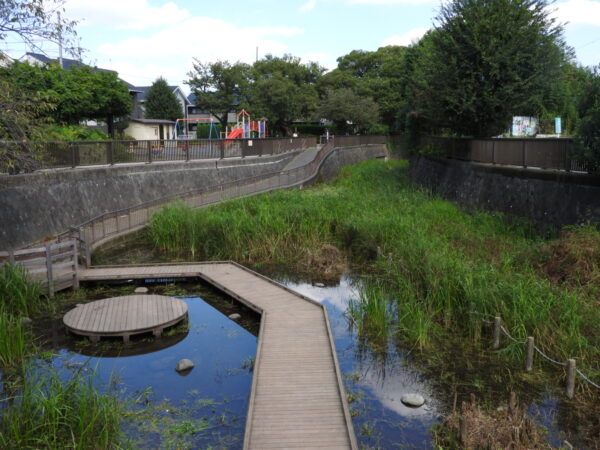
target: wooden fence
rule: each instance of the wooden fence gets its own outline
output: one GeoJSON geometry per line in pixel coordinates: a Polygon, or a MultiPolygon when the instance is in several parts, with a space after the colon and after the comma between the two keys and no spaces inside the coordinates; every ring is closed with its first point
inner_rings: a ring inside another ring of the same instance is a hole
{"type": "Polygon", "coordinates": [[[43,288],[47,289],[49,297],[53,297],[55,292],[68,288],[78,289],[79,285],[78,274],[78,259],[77,244],[75,240],[67,240],[67,241],[55,243],[50,243],[42,247],[30,248],[5,252],[0,252],[0,265],[7,263],[23,267],[32,281],[39,282],[43,288]]]}

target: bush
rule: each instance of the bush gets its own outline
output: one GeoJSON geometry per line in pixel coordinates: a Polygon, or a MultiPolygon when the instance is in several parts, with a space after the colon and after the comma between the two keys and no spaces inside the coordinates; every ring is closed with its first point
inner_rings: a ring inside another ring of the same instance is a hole
{"type": "Polygon", "coordinates": [[[110,139],[108,135],[99,129],[91,129],[85,126],[77,125],[53,125],[46,128],[44,135],[44,140],[51,141],[101,141],[110,139]]]}

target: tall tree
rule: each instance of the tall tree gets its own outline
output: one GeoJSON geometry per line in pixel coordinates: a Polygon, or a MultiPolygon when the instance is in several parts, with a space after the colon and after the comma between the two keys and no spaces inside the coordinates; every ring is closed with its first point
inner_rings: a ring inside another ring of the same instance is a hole
{"type": "Polygon", "coordinates": [[[203,63],[195,58],[192,71],[187,74],[191,78],[184,83],[189,85],[192,92],[196,97],[196,104],[207,111],[218,119],[222,130],[226,129],[228,113],[244,102],[247,92],[250,67],[246,64],[238,62],[233,64],[226,61],[219,61],[212,63],[203,63]]]}
{"type": "Polygon", "coordinates": [[[161,77],[156,80],[151,86],[146,95],[145,102],[145,117],[149,119],[161,119],[174,121],[179,118],[181,118],[183,113],[182,106],[174,93],[172,88],[168,86],[167,82],[161,77]]]}
{"type": "Polygon", "coordinates": [[[379,108],[372,98],[358,95],[351,90],[346,88],[340,88],[340,89],[329,91],[317,110],[317,114],[319,118],[325,118],[334,122],[337,133],[356,132],[360,132],[366,130],[379,121],[379,108]]]}
{"type": "Polygon", "coordinates": [[[578,130],[584,149],[583,155],[589,171],[596,173],[600,173],[600,65],[590,72],[588,80],[582,93],[579,99],[579,111],[581,118],[578,130]]]}
{"type": "Polygon", "coordinates": [[[419,66],[413,76],[423,79],[417,106],[436,129],[448,129],[457,134],[471,136],[492,136],[502,132],[509,126],[512,115],[535,115],[544,109],[549,110],[558,108],[560,93],[555,89],[571,54],[562,37],[563,28],[551,17],[549,7],[551,0],[453,0],[442,5],[437,19],[438,27],[422,40],[419,66]]]}
{"type": "Polygon", "coordinates": [[[386,46],[374,51],[355,50],[337,59],[339,67],[324,75],[319,82],[319,89],[322,96],[331,89],[350,88],[359,96],[372,98],[377,104],[381,115],[381,119],[386,126],[391,129],[397,129],[398,111],[402,109],[406,101],[401,92],[400,86],[405,54],[408,48],[400,46],[386,46]]]}
{"type": "Polygon", "coordinates": [[[252,114],[266,117],[269,121],[271,130],[285,135],[290,135],[292,120],[308,119],[314,112],[318,104],[318,96],[316,88],[316,84],[319,78],[324,72],[324,68],[313,62],[303,64],[300,59],[289,55],[278,57],[269,55],[253,64],[252,77],[252,83],[249,100],[252,114]]]}

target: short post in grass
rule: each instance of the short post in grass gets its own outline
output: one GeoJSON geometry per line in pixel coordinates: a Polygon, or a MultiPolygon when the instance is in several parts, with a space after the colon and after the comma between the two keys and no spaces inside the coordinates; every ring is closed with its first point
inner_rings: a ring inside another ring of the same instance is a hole
{"type": "Polygon", "coordinates": [[[45,248],[46,266],[47,275],[48,289],[48,293],[50,298],[54,297],[53,269],[52,252],[51,244],[47,244],[45,248]]]}
{"type": "Polygon", "coordinates": [[[526,363],[525,365],[528,372],[532,371],[533,366],[534,348],[534,338],[530,336],[528,336],[526,344],[527,348],[526,355],[526,363]]]}
{"type": "Polygon", "coordinates": [[[460,440],[463,445],[467,444],[468,435],[467,424],[466,413],[467,407],[466,402],[463,401],[461,407],[461,414],[459,420],[459,426],[460,440]]]}
{"type": "Polygon", "coordinates": [[[494,319],[493,340],[493,349],[496,350],[500,348],[500,342],[501,322],[501,318],[497,315],[494,319]]]}
{"type": "Polygon", "coordinates": [[[574,397],[575,389],[576,365],[576,359],[569,359],[567,362],[567,377],[566,394],[567,398],[571,399],[574,397]]]}

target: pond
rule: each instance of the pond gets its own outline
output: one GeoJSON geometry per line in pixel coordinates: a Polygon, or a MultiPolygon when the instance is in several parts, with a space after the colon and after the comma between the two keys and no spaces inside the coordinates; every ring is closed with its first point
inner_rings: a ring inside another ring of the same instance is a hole
{"type": "MultiPolygon", "coordinates": [[[[76,371],[84,371],[94,375],[99,386],[109,386],[126,400],[136,399],[129,407],[143,413],[135,416],[136,420],[125,420],[123,430],[133,445],[138,448],[241,448],[250,391],[259,324],[259,316],[221,294],[200,284],[177,285],[178,297],[188,305],[189,325],[168,330],[162,338],[142,337],[134,338],[126,345],[117,340],[101,340],[99,344],[91,344],[86,338],[65,337],[58,322],[54,324],[55,333],[48,337],[54,355],[49,363],[41,360],[37,361],[35,370],[45,370],[49,364],[59,371],[65,379],[76,371]],[[184,358],[192,360],[195,366],[188,375],[180,375],[175,369],[178,361],[184,358]],[[238,322],[227,318],[233,312],[241,313],[242,319],[238,322]]],[[[148,285],[150,293],[165,294],[165,284],[148,285]]]]}

